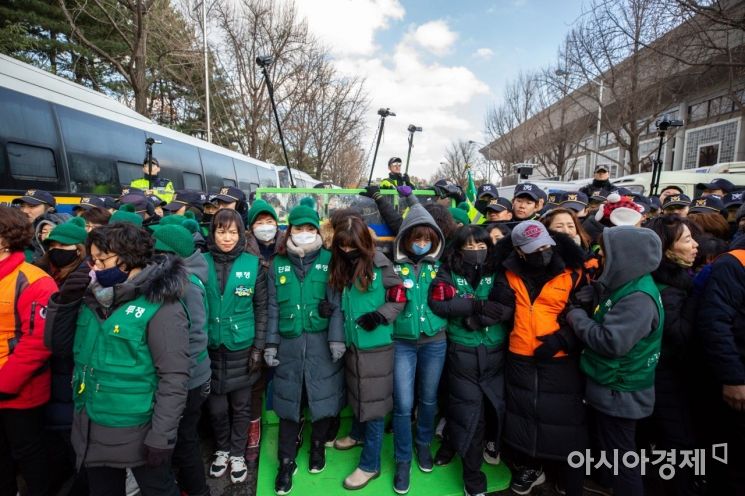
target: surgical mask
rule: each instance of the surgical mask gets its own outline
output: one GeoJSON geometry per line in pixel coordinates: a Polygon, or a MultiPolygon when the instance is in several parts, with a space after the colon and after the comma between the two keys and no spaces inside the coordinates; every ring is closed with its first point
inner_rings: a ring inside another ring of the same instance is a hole
{"type": "Polygon", "coordinates": [[[529,254],[525,254],[525,261],[528,265],[532,267],[537,268],[547,267],[550,263],[554,252],[550,248],[543,251],[539,251],[529,254]]]}
{"type": "Polygon", "coordinates": [[[486,260],[487,254],[487,249],[480,249],[478,250],[463,250],[462,252],[463,260],[466,264],[475,266],[479,266],[483,264],[486,260]]]}
{"type": "Polygon", "coordinates": [[[421,256],[427,254],[431,250],[432,246],[432,242],[427,242],[423,247],[417,243],[412,243],[411,248],[412,253],[417,256],[421,256]]]}
{"type": "Polygon", "coordinates": [[[292,234],[291,238],[293,242],[296,246],[300,246],[305,245],[312,243],[316,240],[317,233],[307,232],[301,232],[303,233],[292,234]]]}
{"type": "Polygon", "coordinates": [[[58,248],[53,248],[48,251],[49,260],[55,267],[60,268],[65,267],[69,265],[77,259],[78,255],[77,250],[65,250],[58,248]]]}
{"type": "Polygon", "coordinates": [[[264,224],[254,227],[253,230],[254,236],[259,240],[265,242],[270,241],[275,238],[277,231],[277,226],[270,224],[264,224]]]}
{"type": "Polygon", "coordinates": [[[103,287],[112,287],[127,280],[129,273],[123,271],[116,266],[107,269],[95,271],[95,277],[97,282],[103,287]]]}

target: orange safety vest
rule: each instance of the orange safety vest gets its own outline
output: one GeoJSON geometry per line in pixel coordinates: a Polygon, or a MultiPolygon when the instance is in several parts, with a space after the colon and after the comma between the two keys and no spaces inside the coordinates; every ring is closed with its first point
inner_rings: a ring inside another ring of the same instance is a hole
{"type": "Polygon", "coordinates": [[[39,268],[23,261],[12,272],[0,280],[0,369],[4,366],[21,337],[21,322],[17,319],[16,310],[16,301],[26,286],[18,287],[18,276],[22,271],[29,286],[41,278],[49,277],[47,273],[39,268]]]}
{"type": "MultiPolygon", "coordinates": [[[[526,286],[519,276],[510,271],[505,272],[507,279],[516,296],[516,304],[513,329],[509,336],[509,350],[516,354],[526,356],[533,356],[536,348],[542,344],[536,337],[551,334],[559,329],[558,317],[564,309],[568,301],[571,291],[577,286],[581,279],[581,274],[578,270],[566,269],[545,284],[537,298],[532,303],[526,286]]],[[[555,357],[566,356],[565,352],[559,351],[555,357]]]]}

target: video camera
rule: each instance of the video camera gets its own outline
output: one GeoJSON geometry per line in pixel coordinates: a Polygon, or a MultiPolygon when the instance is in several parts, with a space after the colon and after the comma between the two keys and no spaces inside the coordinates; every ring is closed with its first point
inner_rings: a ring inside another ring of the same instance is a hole
{"type": "Polygon", "coordinates": [[[377,113],[382,117],[396,116],[396,114],[389,109],[391,108],[380,108],[377,113]]]}

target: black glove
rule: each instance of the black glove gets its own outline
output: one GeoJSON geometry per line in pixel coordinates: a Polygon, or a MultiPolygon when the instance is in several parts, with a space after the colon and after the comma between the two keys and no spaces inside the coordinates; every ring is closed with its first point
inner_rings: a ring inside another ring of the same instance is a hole
{"type": "Polygon", "coordinates": [[[58,299],[59,303],[66,304],[72,303],[82,298],[91,280],[89,274],[89,270],[77,270],[69,275],[60,288],[58,299]]]}
{"type": "Polygon", "coordinates": [[[543,343],[535,349],[534,354],[535,358],[539,360],[547,360],[553,357],[558,351],[568,351],[568,344],[563,336],[558,332],[538,337],[536,338],[543,343]]]}
{"type": "Polygon", "coordinates": [[[156,448],[149,446],[146,443],[144,446],[145,448],[147,464],[150,467],[157,467],[161,466],[165,464],[170,464],[171,458],[173,453],[173,449],[164,449],[156,448]]]}
{"type": "Polygon", "coordinates": [[[360,195],[376,200],[381,198],[380,187],[375,185],[369,185],[364,188],[364,191],[359,193],[360,195]]]}
{"type": "Polygon", "coordinates": [[[367,331],[372,331],[376,329],[379,325],[386,323],[385,319],[379,312],[375,311],[364,314],[355,321],[358,325],[367,331]]]}
{"type": "Polygon", "coordinates": [[[509,285],[497,283],[492,289],[489,296],[489,300],[491,300],[506,306],[509,307],[513,307],[515,304],[515,297],[514,292],[509,285]]]}
{"type": "Polygon", "coordinates": [[[263,366],[264,362],[263,357],[263,350],[255,347],[251,347],[250,351],[248,369],[249,375],[260,371],[263,366]]]}
{"type": "Polygon", "coordinates": [[[501,321],[505,320],[508,316],[509,312],[509,308],[499,303],[492,301],[486,301],[482,307],[482,314],[488,318],[495,321],[501,321]]]}
{"type": "Polygon", "coordinates": [[[465,329],[472,332],[480,330],[484,328],[480,318],[478,315],[472,315],[463,319],[463,324],[465,329]]]}
{"type": "Polygon", "coordinates": [[[325,299],[320,301],[318,307],[318,312],[320,317],[325,318],[330,318],[335,310],[336,306],[327,300],[325,299]]]}
{"type": "Polygon", "coordinates": [[[581,288],[574,293],[571,298],[571,303],[575,306],[581,307],[587,311],[589,315],[593,314],[595,309],[599,303],[602,290],[602,285],[596,282],[594,282],[581,288]]]}

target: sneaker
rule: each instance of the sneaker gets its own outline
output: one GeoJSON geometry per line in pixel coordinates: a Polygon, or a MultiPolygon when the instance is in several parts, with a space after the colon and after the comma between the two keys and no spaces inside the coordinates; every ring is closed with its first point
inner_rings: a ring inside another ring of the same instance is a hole
{"type": "Polygon", "coordinates": [[[488,464],[493,465],[499,465],[501,460],[499,452],[496,447],[496,443],[493,441],[488,441],[484,450],[483,457],[484,461],[488,464]]]}
{"type": "Polygon", "coordinates": [[[333,447],[338,434],[339,429],[340,425],[340,418],[341,417],[337,416],[332,418],[330,422],[328,427],[326,439],[325,444],[326,447],[333,447]]]}
{"type": "Polygon", "coordinates": [[[380,476],[380,471],[374,472],[367,472],[357,467],[350,475],[345,478],[343,485],[346,490],[356,490],[361,489],[367,485],[372,480],[380,476]]]}
{"type": "Polygon", "coordinates": [[[230,456],[230,474],[231,482],[234,484],[243,483],[246,479],[248,470],[245,461],[244,457],[240,456],[230,456]]]}
{"type": "Polygon", "coordinates": [[[140,494],[140,490],[136,480],[130,468],[126,468],[125,492],[126,496],[136,496],[140,494]]]}
{"type": "Polygon", "coordinates": [[[513,473],[513,477],[510,488],[514,492],[521,495],[526,495],[530,494],[533,488],[544,483],[546,479],[542,468],[516,467],[516,469],[513,473]]]}
{"type": "Polygon", "coordinates": [[[292,478],[297,471],[297,466],[294,460],[290,459],[283,459],[280,463],[278,473],[275,479],[275,493],[280,496],[289,494],[292,489],[292,478]]]}
{"type": "Polygon", "coordinates": [[[209,473],[210,477],[217,478],[222,477],[225,473],[227,471],[229,459],[229,452],[225,451],[216,451],[213,460],[211,464],[209,473]]]}
{"type": "Polygon", "coordinates": [[[398,494],[404,494],[408,493],[410,485],[410,480],[411,462],[396,462],[396,465],[394,477],[394,491],[398,494]]]}
{"type": "Polygon", "coordinates": [[[325,468],[326,464],[325,449],[325,444],[319,441],[317,441],[312,443],[310,450],[309,465],[309,472],[314,474],[322,472],[325,468]]]}
{"type": "Polygon", "coordinates": [[[428,445],[417,445],[416,450],[417,463],[420,470],[426,473],[432,472],[434,464],[434,462],[428,445]]]}
{"type": "Polygon", "coordinates": [[[261,419],[260,418],[251,421],[249,425],[247,445],[245,453],[245,460],[248,467],[252,469],[256,468],[258,464],[258,460],[261,436],[261,419]]]}
{"type": "Polygon", "coordinates": [[[345,437],[334,441],[334,447],[338,450],[347,450],[357,446],[360,446],[364,443],[355,439],[350,436],[345,437]]]}
{"type": "Polygon", "coordinates": [[[482,492],[476,493],[469,493],[465,486],[464,486],[463,490],[465,496],[485,496],[486,493],[482,492]]]}
{"type": "Polygon", "coordinates": [[[451,462],[455,455],[455,451],[451,448],[447,442],[443,442],[436,454],[434,460],[434,464],[438,466],[443,466],[447,465],[451,462]]]}

